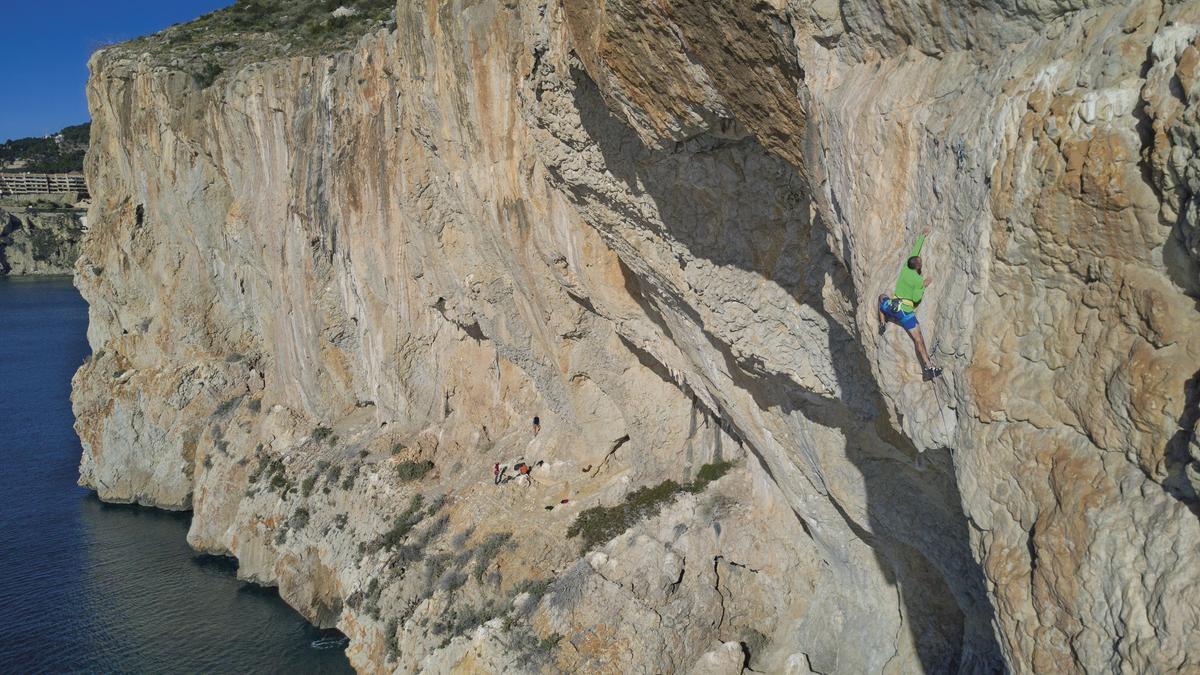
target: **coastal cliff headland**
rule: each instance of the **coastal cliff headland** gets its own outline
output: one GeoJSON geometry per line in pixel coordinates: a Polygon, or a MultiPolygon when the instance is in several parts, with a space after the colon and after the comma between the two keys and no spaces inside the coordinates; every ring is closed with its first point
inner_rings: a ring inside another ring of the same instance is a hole
{"type": "Polygon", "coordinates": [[[48,194],[0,197],[0,276],[47,275],[65,275],[73,273],[84,235],[83,209],[75,207],[79,196],[71,194],[48,194]]]}
{"type": "Polygon", "coordinates": [[[1172,671],[1200,668],[1200,440],[1200,157],[1200,3],[1002,2],[507,0],[342,3],[357,11],[335,16],[320,2],[272,20],[282,4],[258,0],[95,54],[90,64],[91,144],[85,166],[92,203],[74,278],[89,305],[91,356],[72,381],[76,427],[84,448],[79,480],[106,500],[193,511],[191,546],[238,558],[240,577],[268,585],[317,625],[342,629],[359,671],[834,673],[1172,671]],[[902,329],[878,330],[875,298],[890,291],[907,250],[923,230],[931,286],[917,314],[943,378],[926,383],[902,329]],[[532,463],[532,481],[493,484],[493,464],[532,463]]]}

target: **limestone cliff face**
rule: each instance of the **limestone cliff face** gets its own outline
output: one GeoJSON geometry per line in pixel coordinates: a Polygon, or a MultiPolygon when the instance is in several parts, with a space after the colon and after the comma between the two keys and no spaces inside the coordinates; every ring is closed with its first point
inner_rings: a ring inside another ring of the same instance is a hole
{"type": "Polygon", "coordinates": [[[106,499],[193,510],[192,545],[237,556],[243,577],[271,585],[316,623],[341,627],[359,670],[742,672],[1158,671],[1200,669],[1197,500],[1200,258],[1200,5],[1150,2],[972,2],[484,1],[398,3],[396,23],[338,54],[268,61],[224,74],[210,87],[123,48],[103,50],[92,61],[91,224],[76,279],[90,305],[92,357],[73,381],[83,482],[106,499]],[[944,378],[923,383],[908,339],[895,326],[879,334],[873,299],[890,290],[910,242],[924,229],[931,288],[918,314],[944,378]],[[651,501],[638,487],[684,483],[718,460],[735,464],[721,479],[672,494],[585,550],[567,531],[586,508],[651,501]],[[493,462],[542,461],[531,487],[491,484],[493,462]]]}
{"type": "Polygon", "coordinates": [[[70,274],[78,257],[84,232],[80,212],[68,208],[52,210],[31,210],[24,204],[0,205],[0,276],[13,275],[70,274]]]}

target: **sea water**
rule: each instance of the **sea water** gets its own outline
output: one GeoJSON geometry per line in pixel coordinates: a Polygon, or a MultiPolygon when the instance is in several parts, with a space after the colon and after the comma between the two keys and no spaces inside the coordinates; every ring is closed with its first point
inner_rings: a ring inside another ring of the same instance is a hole
{"type": "Polygon", "coordinates": [[[0,280],[0,672],[263,672],[350,672],[342,638],[313,628],[272,591],[238,581],[233,560],[196,554],[185,542],[190,516],[137,507],[104,504],[76,484],[81,449],[75,432],[69,398],[71,377],[88,353],[86,305],[68,278],[0,280]]]}

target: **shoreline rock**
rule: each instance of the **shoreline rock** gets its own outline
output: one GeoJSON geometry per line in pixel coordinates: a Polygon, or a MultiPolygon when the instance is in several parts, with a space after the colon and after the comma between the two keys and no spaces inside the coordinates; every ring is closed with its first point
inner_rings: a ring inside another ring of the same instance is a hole
{"type": "Polygon", "coordinates": [[[366,35],[351,50],[247,65],[207,82],[115,49],[92,57],[89,231],[75,279],[89,304],[92,356],[73,379],[73,404],[84,449],[80,480],[104,498],[193,510],[190,545],[239,558],[239,576],[270,585],[314,623],[343,630],[360,672],[425,670],[881,672],[1147,670],[1188,667],[1200,652],[1196,572],[1177,553],[1200,548],[1194,484],[1200,339],[1194,174],[1200,7],[1191,4],[998,11],[968,3],[934,16],[872,3],[677,3],[487,2],[464,7],[400,3],[395,28],[366,35]],[[932,288],[918,315],[945,377],[923,384],[908,339],[896,329],[877,336],[873,298],[889,289],[909,244],[925,228],[932,288]],[[587,552],[567,531],[584,510],[630,503],[721,460],[736,468],[701,491],[672,493],[621,534],[587,552]],[[492,464],[544,460],[529,487],[492,485],[492,464]],[[402,463],[434,463],[416,480],[402,463]]]}

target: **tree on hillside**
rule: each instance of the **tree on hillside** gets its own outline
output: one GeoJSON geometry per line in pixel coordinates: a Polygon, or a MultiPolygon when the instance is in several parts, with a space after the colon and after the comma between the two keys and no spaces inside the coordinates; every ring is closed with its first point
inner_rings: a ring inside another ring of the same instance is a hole
{"type": "Polygon", "coordinates": [[[39,173],[62,173],[82,170],[84,157],[90,138],[90,122],[66,127],[59,132],[46,137],[33,137],[16,139],[0,144],[0,171],[25,171],[39,173]]]}

